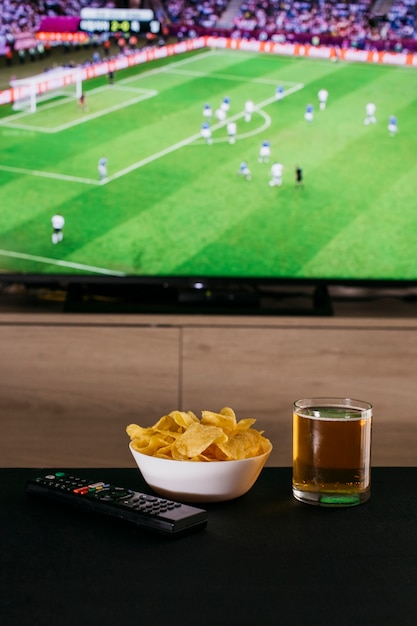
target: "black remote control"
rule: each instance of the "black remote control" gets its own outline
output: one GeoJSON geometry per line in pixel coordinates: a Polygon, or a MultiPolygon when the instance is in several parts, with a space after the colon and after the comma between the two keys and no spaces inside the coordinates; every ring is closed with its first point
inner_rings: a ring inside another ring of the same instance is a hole
{"type": "Polygon", "coordinates": [[[207,524],[207,514],[205,510],[153,495],[127,489],[104,482],[91,481],[74,475],[69,472],[57,471],[34,479],[28,480],[26,486],[26,493],[52,499],[77,506],[82,509],[106,514],[126,521],[135,524],[137,527],[175,537],[197,530],[205,528],[207,524]]]}

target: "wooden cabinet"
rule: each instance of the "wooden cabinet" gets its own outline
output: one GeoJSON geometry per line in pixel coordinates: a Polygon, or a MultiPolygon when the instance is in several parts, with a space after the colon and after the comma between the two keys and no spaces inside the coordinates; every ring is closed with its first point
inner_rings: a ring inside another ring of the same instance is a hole
{"type": "Polygon", "coordinates": [[[218,410],[224,406],[232,406],[239,417],[257,417],[257,424],[273,442],[274,448],[268,465],[291,465],[291,402],[301,397],[323,395],[348,396],[370,401],[374,404],[373,461],[374,465],[415,465],[417,460],[416,368],[417,358],[417,322],[407,319],[190,316],[134,315],[11,314],[0,315],[0,415],[2,430],[0,442],[0,466],[113,467],[134,465],[127,448],[126,424],[132,422],[148,425],[165,413],[176,408],[198,412],[204,409],[218,410]]]}

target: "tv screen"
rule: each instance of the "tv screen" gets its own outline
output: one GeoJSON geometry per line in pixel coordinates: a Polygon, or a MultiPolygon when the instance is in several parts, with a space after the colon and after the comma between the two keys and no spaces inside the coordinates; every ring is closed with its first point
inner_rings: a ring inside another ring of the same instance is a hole
{"type": "Polygon", "coordinates": [[[166,281],[202,285],[207,281],[273,281],[339,284],[416,284],[417,264],[414,259],[417,240],[416,215],[417,182],[415,152],[417,73],[409,67],[294,57],[237,50],[204,48],[193,52],[158,60],[99,77],[71,87],[68,94],[49,93],[36,100],[34,107],[23,101],[18,112],[9,105],[0,108],[0,269],[4,278],[17,280],[133,283],[166,281]],[[51,223],[55,215],[65,218],[61,226],[51,223]],[[319,101],[319,92],[327,91],[327,99],[319,101]]]}

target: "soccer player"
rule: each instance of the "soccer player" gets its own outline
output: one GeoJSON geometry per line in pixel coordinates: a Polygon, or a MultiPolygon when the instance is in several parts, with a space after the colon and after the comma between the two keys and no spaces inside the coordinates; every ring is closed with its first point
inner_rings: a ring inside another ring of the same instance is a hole
{"type": "Polygon", "coordinates": [[[107,157],[103,157],[99,159],[98,166],[99,180],[104,180],[107,176],[107,157]]]}
{"type": "Polygon", "coordinates": [[[215,116],[218,121],[220,122],[224,122],[226,118],[226,111],[223,109],[222,108],[218,108],[215,112],[215,116]]]}
{"type": "Polygon", "coordinates": [[[210,121],[212,117],[213,113],[212,114],[212,109],[210,105],[211,104],[206,103],[203,108],[203,117],[208,121],[210,121]]]}
{"type": "Polygon", "coordinates": [[[318,93],[319,104],[320,110],[325,110],[327,102],[328,96],[328,91],[324,89],[320,89],[318,93]]]}
{"type": "Polygon", "coordinates": [[[229,122],[227,125],[227,131],[229,139],[229,143],[232,144],[236,143],[237,126],[235,122],[229,122]]]}
{"type": "Polygon", "coordinates": [[[396,116],[391,116],[389,117],[388,130],[391,137],[395,136],[398,130],[397,120],[396,116]]]}
{"type": "Polygon", "coordinates": [[[226,114],[229,110],[230,108],[230,98],[228,97],[224,97],[220,107],[226,114]]]}
{"type": "Polygon", "coordinates": [[[305,113],[304,116],[305,120],[310,123],[313,121],[313,106],[312,104],[308,104],[306,107],[305,113]]]}
{"type": "Polygon", "coordinates": [[[276,186],[280,186],[282,185],[282,181],[283,165],[275,162],[272,166],[271,169],[271,179],[269,182],[270,187],[276,186]]]}
{"type": "Polygon", "coordinates": [[[88,109],[86,101],[86,98],[84,93],[81,93],[81,94],[78,101],[78,106],[82,111],[86,112],[88,109]]]}
{"type": "Polygon", "coordinates": [[[364,124],[367,125],[371,124],[376,123],[376,119],[375,115],[376,111],[376,105],[373,103],[368,103],[366,106],[366,115],[364,120],[364,124]]]}
{"type": "Polygon", "coordinates": [[[283,96],[284,90],[282,85],[278,85],[276,89],[276,94],[275,96],[277,101],[278,101],[282,100],[283,96]]]}
{"type": "Polygon", "coordinates": [[[253,101],[249,100],[247,101],[246,101],[244,106],[245,120],[246,122],[250,122],[255,108],[253,101]]]}
{"type": "Polygon", "coordinates": [[[295,170],[295,184],[296,188],[302,187],[303,185],[303,173],[302,168],[298,165],[296,165],[295,170]]]}
{"type": "Polygon", "coordinates": [[[64,226],[65,220],[63,216],[59,214],[55,214],[51,219],[52,227],[52,243],[55,244],[63,240],[63,234],[62,230],[64,226]]]}
{"type": "Polygon", "coordinates": [[[247,162],[243,161],[240,165],[238,173],[241,177],[242,175],[246,180],[250,181],[251,179],[251,173],[249,168],[247,162]]]}
{"type": "Polygon", "coordinates": [[[201,135],[205,140],[208,145],[212,144],[212,135],[210,125],[208,122],[203,122],[201,129],[201,135]]]}
{"type": "Polygon", "coordinates": [[[271,152],[271,148],[270,143],[269,141],[263,141],[261,145],[258,160],[259,163],[267,163],[269,160],[271,152]]]}

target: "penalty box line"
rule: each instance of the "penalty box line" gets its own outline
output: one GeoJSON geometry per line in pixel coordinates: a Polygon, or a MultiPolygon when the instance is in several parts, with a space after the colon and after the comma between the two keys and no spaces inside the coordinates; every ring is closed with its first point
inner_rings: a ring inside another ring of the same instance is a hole
{"type": "MultiPolygon", "coordinates": [[[[6,128],[13,128],[23,130],[33,131],[46,134],[55,134],[106,115],[120,110],[150,98],[154,97],[158,94],[158,90],[151,90],[127,88],[122,86],[114,89],[120,91],[126,91],[140,93],[138,96],[90,114],[86,114],[79,118],[52,128],[48,127],[32,125],[24,122],[25,118],[34,114],[32,113],[22,113],[12,117],[0,121],[0,125],[6,128]],[[16,122],[15,119],[24,119],[21,123],[16,122]]],[[[67,105],[70,99],[65,98],[65,100],[53,103],[42,107],[42,112],[54,108],[67,105]]],[[[97,91],[103,91],[103,87],[96,90],[92,90],[88,93],[97,93],[97,91]]],[[[114,88],[109,86],[104,89],[109,90],[114,88]]]]}
{"type": "MultiPolygon", "coordinates": [[[[153,75],[169,71],[169,68],[182,66],[194,62],[202,57],[208,56],[212,53],[209,51],[198,56],[173,62],[167,66],[151,69],[136,75],[119,80],[113,85],[107,85],[98,87],[87,92],[90,94],[95,94],[109,90],[113,90],[152,93],[152,97],[158,93],[156,90],[146,90],[139,87],[129,87],[130,83],[134,82],[153,75]]],[[[22,124],[15,124],[15,120],[23,119],[32,115],[34,113],[24,112],[14,114],[11,118],[5,118],[0,121],[0,126],[15,128],[21,130],[28,130],[49,133],[57,132],[51,129],[22,124]]],[[[70,100],[75,98],[68,96],[67,100],[47,104],[42,106],[43,111],[65,104],[70,100]]],[[[91,117],[84,116],[81,120],[77,120],[74,124],[82,123],[84,121],[88,121],[91,117]]],[[[113,111],[103,110],[102,115],[113,111]]],[[[124,102],[121,108],[129,105],[124,102]]]]}
{"type": "MultiPolygon", "coordinates": [[[[118,171],[102,180],[98,180],[56,173],[9,166],[0,164],[0,170],[7,171],[19,174],[30,175],[69,182],[99,186],[105,185],[132,172],[137,170],[144,166],[186,146],[201,138],[201,133],[196,133],[170,146],[134,163],[129,166],[118,171]]],[[[212,127],[214,131],[224,127],[231,121],[236,121],[245,115],[244,110],[223,121],[216,124],[212,127]]],[[[255,111],[259,111],[277,101],[275,95],[255,105],[255,111]]],[[[283,92],[282,99],[304,88],[304,84],[300,83],[283,92]]]]}

